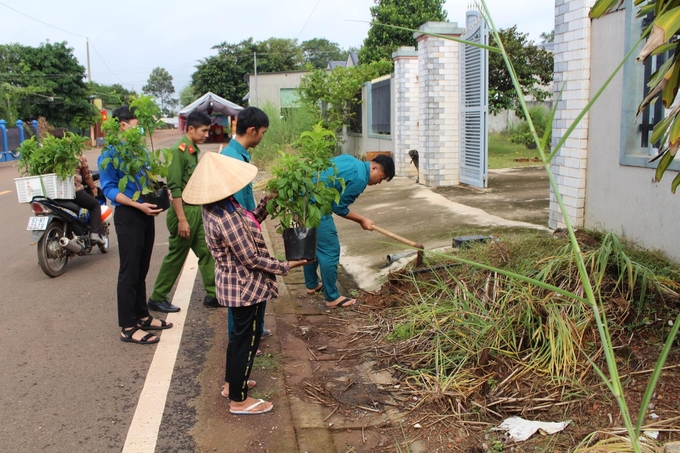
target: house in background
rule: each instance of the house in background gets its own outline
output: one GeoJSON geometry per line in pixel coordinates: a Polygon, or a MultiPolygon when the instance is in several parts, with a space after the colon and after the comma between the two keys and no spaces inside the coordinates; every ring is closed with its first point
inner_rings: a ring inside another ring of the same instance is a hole
{"type": "MultiPolygon", "coordinates": [[[[243,101],[248,101],[251,106],[264,107],[270,106],[279,109],[280,114],[284,115],[287,109],[295,108],[299,99],[297,90],[303,77],[310,71],[292,71],[269,73],[247,74],[243,77],[249,88],[249,93],[244,97],[243,101]]],[[[358,56],[357,52],[350,52],[347,61],[330,61],[327,67],[329,70],[338,67],[349,67],[358,65],[358,56]]]]}
{"type": "Polygon", "coordinates": [[[358,57],[358,53],[355,51],[350,51],[348,57],[346,61],[328,61],[327,69],[331,70],[337,67],[350,67],[359,65],[358,57]]]}
{"type": "Polygon", "coordinates": [[[299,99],[297,90],[303,77],[310,72],[306,71],[288,71],[286,72],[246,74],[244,78],[249,87],[249,92],[244,99],[248,101],[249,105],[261,108],[268,107],[277,108],[282,116],[287,109],[295,108],[299,99]]]}
{"type": "MultiPolygon", "coordinates": [[[[663,118],[664,108],[653,106],[637,118],[637,108],[644,95],[646,79],[663,61],[657,56],[645,65],[636,62],[637,49],[588,113],[579,123],[551,164],[573,225],[604,229],[624,236],[648,248],[661,249],[674,260],[680,260],[680,248],[675,229],[680,223],[680,210],[675,208],[680,202],[680,195],[671,194],[671,182],[680,169],[677,158],[660,183],[654,183],[656,163],[649,164],[649,159],[659,152],[649,138],[653,125],[663,118]]],[[[588,15],[595,0],[555,0],[555,98],[559,102],[553,126],[553,146],[561,139],[576,117],[613,72],[639,38],[643,26],[633,0],[625,0],[619,9],[598,19],[591,20],[588,15]]],[[[548,225],[555,229],[565,224],[552,190],[548,225]]]]}

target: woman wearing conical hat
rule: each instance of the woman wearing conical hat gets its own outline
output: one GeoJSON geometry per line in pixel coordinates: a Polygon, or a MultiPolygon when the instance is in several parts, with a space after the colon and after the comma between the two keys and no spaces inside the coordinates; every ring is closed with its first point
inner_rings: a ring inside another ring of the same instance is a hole
{"type": "Polygon", "coordinates": [[[254,165],[216,153],[205,153],[183,191],[183,198],[187,203],[203,205],[202,212],[206,241],[215,261],[215,279],[217,298],[220,305],[229,307],[234,319],[234,329],[227,348],[227,365],[222,395],[230,399],[230,412],[237,415],[266,413],[273,409],[272,403],[261,399],[256,399],[248,396],[248,390],[255,386],[255,382],[249,379],[260,338],[261,318],[259,311],[263,309],[263,303],[278,296],[276,275],[286,275],[291,268],[305,265],[309,261],[280,261],[271,256],[266,246],[260,225],[267,215],[265,208],[268,197],[264,198],[252,212],[245,210],[232,195],[252,181],[259,170],[254,165]]]}

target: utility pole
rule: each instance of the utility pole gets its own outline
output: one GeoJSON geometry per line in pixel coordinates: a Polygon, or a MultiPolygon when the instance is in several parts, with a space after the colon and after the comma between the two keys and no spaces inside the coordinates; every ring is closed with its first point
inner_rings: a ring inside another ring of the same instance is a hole
{"type": "Polygon", "coordinates": [[[89,38],[86,38],[87,59],[87,66],[88,78],[88,82],[90,82],[92,81],[91,77],[90,58],[89,42],[89,38]]]}
{"type": "Polygon", "coordinates": [[[257,71],[257,59],[256,52],[254,52],[254,89],[254,97],[255,102],[251,102],[251,105],[256,106],[257,102],[257,91],[258,86],[257,71]]]}

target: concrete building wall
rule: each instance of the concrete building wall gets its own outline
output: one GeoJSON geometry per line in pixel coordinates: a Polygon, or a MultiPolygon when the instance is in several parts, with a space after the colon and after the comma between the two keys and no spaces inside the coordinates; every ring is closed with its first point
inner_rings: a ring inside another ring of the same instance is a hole
{"type": "MultiPolygon", "coordinates": [[[[680,224],[680,210],[674,208],[680,201],[680,194],[673,195],[670,190],[670,183],[677,173],[669,170],[660,183],[653,183],[654,168],[620,165],[620,155],[622,148],[622,128],[629,122],[622,119],[623,101],[634,95],[630,87],[624,87],[624,74],[620,72],[591,109],[589,116],[589,128],[587,136],[587,175],[585,179],[585,201],[584,226],[591,228],[601,228],[627,237],[649,248],[663,249],[673,260],[680,261],[680,247],[676,238],[675,227],[680,224]]],[[[593,21],[591,37],[592,49],[591,56],[594,63],[591,67],[590,80],[592,92],[597,92],[625,56],[624,40],[626,21],[626,11],[619,11],[593,21]]],[[[636,102],[641,101],[641,86],[639,96],[636,102]]],[[[629,127],[633,128],[637,126],[631,123],[629,127]]]]}
{"type": "Polygon", "coordinates": [[[277,108],[281,107],[280,89],[284,88],[291,89],[299,86],[303,76],[310,72],[304,71],[297,71],[295,72],[267,73],[258,74],[256,78],[254,74],[248,74],[248,83],[250,91],[249,105],[260,107],[260,108],[269,104],[277,108]]]}

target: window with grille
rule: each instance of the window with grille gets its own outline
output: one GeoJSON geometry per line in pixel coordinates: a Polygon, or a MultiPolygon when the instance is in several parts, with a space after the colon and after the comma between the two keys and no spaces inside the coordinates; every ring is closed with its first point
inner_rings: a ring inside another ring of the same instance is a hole
{"type": "MultiPolygon", "coordinates": [[[[660,95],[659,98],[645,108],[641,115],[640,123],[638,127],[640,132],[641,138],[640,144],[642,148],[651,148],[659,149],[661,143],[657,142],[652,144],[649,142],[654,128],[664,117],[664,108],[660,95]]],[[[668,52],[651,57],[646,65],[644,65],[643,90],[643,98],[647,96],[650,90],[648,84],[651,77],[654,73],[660,69],[670,56],[668,52]]],[[[642,22],[642,29],[646,28],[654,19],[654,13],[649,13],[642,22]]]]}
{"type": "Polygon", "coordinates": [[[371,110],[371,132],[375,134],[382,134],[389,135],[391,132],[391,78],[371,84],[370,88],[371,92],[371,104],[368,106],[371,110]]]}
{"type": "MultiPolygon", "coordinates": [[[[651,143],[650,139],[655,125],[665,118],[666,111],[660,98],[656,100],[645,108],[639,115],[637,111],[640,103],[649,92],[648,82],[650,78],[669,59],[670,53],[664,53],[649,58],[646,65],[637,62],[633,56],[625,62],[623,69],[623,84],[624,90],[622,98],[621,127],[621,146],[619,158],[619,164],[627,166],[644,167],[652,169],[657,167],[657,162],[649,162],[652,157],[657,155],[662,143],[651,143]]],[[[643,18],[637,17],[637,9],[634,4],[634,0],[624,0],[623,4],[619,7],[619,11],[625,11],[625,34],[623,52],[624,56],[634,46],[638,43],[641,31],[652,21],[654,16],[650,14],[643,18]]],[[[680,165],[676,161],[669,166],[671,170],[680,170],[680,165]]],[[[634,51],[634,57],[643,48],[644,42],[634,51]]]]}

